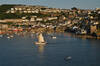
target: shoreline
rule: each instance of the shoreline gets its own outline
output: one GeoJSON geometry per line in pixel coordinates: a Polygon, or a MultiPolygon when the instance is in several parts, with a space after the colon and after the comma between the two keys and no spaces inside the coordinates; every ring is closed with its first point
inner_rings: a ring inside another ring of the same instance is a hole
{"type": "Polygon", "coordinates": [[[17,31],[13,30],[6,30],[8,31],[2,30],[0,31],[0,35],[7,34],[7,33],[12,34],[16,32],[20,33],[21,32],[28,31],[26,32],[36,33],[40,32],[45,33],[67,33],[72,34],[70,36],[77,38],[90,39],[99,39],[100,41],[100,37],[96,37],[91,35],[80,35],[82,34],[78,35],[80,34],[74,34],[76,33],[62,31],[56,30],[56,31],[53,29],[47,28],[49,29],[45,28],[37,28],[39,29],[36,28],[34,29],[24,29],[20,31],[18,30],[19,31],[15,30],[17,31]]]}
{"type": "Polygon", "coordinates": [[[75,35],[75,37],[77,37],[87,39],[100,39],[100,37],[96,37],[89,35],[75,35]]]}

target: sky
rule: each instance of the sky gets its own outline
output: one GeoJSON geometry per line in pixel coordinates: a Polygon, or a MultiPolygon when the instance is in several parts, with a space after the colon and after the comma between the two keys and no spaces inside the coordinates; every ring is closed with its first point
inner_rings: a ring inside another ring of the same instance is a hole
{"type": "Polygon", "coordinates": [[[100,0],[0,0],[0,4],[20,4],[33,5],[38,5],[51,7],[58,8],[62,8],[69,9],[73,7],[75,7],[83,9],[87,9],[100,8],[100,0]]]}

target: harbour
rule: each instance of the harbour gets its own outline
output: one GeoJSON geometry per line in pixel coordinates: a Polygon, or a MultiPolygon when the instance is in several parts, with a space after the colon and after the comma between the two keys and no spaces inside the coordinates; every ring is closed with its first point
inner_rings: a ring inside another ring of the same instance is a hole
{"type": "Polygon", "coordinates": [[[0,66],[100,66],[100,0],[74,0],[27,0],[0,0],[0,66]],[[85,6],[84,4],[85,2],[85,6]]]}
{"type": "Polygon", "coordinates": [[[35,34],[28,32],[24,32],[22,33],[18,33],[12,34],[13,36],[13,38],[7,38],[8,34],[7,36],[6,34],[0,37],[0,66],[48,66],[46,65],[51,66],[67,66],[65,65],[70,66],[98,66],[100,65],[99,60],[100,62],[100,52],[99,54],[100,46],[100,41],[95,39],[84,39],[71,36],[73,35],[69,33],[53,33],[49,34],[45,33],[43,35],[45,39],[48,43],[49,44],[41,45],[37,45],[33,42],[37,41],[37,37],[36,34],[35,34]],[[69,59],[71,56],[71,60],[65,61],[67,60],[63,59],[67,57],[65,56],[69,56],[69,59]],[[52,35],[56,36],[56,39],[52,39],[51,36],[52,35]]]}

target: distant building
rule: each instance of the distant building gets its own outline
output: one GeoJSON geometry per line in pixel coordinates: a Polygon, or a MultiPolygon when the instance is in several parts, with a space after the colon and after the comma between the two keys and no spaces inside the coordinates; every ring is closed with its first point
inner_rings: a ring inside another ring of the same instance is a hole
{"type": "Polygon", "coordinates": [[[36,21],[37,20],[33,17],[29,20],[32,22],[36,21]]]}
{"type": "Polygon", "coordinates": [[[36,18],[36,21],[43,21],[43,19],[41,18],[36,18]]]}
{"type": "Polygon", "coordinates": [[[95,25],[91,25],[90,28],[90,32],[91,34],[96,33],[97,29],[97,26],[95,25]]]}
{"type": "Polygon", "coordinates": [[[56,17],[48,17],[48,20],[56,20],[58,18],[56,17]]]}
{"type": "Polygon", "coordinates": [[[4,24],[0,24],[0,29],[8,29],[8,25],[4,24]]]}

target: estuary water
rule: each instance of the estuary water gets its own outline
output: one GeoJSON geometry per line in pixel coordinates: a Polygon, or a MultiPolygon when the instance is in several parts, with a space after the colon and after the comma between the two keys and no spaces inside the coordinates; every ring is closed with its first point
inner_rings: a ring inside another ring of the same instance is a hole
{"type": "Polygon", "coordinates": [[[13,37],[11,38],[7,37],[10,35],[1,35],[0,38],[0,66],[100,66],[100,40],[92,39],[85,39],[74,37],[69,33],[64,33],[48,34],[43,34],[45,39],[48,43],[49,44],[43,45],[35,45],[34,42],[37,41],[37,37],[36,36],[38,35],[31,33],[23,33],[21,34],[13,34],[13,37]],[[68,56],[72,57],[71,58],[71,60],[66,60],[64,59],[68,56]],[[58,37],[55,39],[52,38],[51,35],[58,37]]]}

